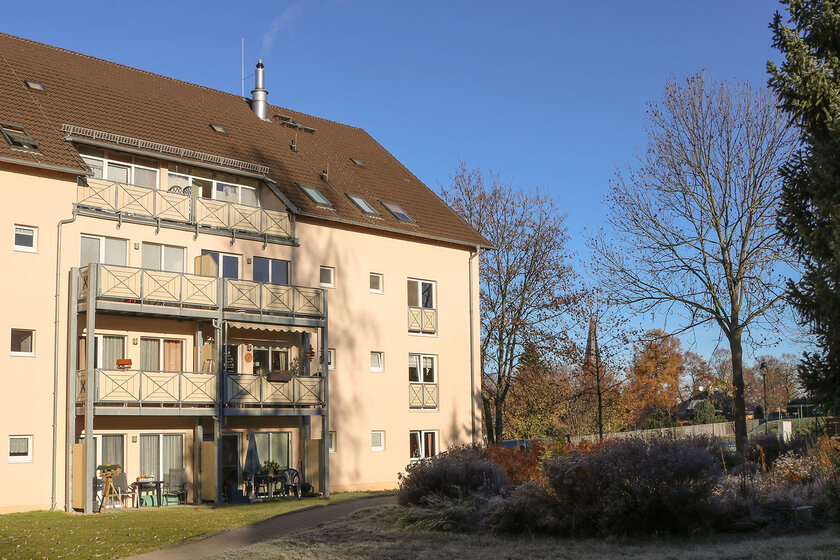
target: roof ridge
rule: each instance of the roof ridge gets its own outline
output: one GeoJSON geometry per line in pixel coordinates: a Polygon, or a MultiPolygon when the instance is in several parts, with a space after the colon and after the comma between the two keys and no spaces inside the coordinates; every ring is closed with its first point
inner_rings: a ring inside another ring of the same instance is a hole
{"type": "MultiPolygon", "coordinates": [[[[69,54],[78,56],[141,73],[157,78],[161,78],[186,85],[203,89],[210,92],[217,93],[236,98],[240,100],[247,99],[251,99],[241,95],[224,91],[207,86],[168,76],[101,58],[95,56],[33,40],[28,38],[0,32],[0,37],[4,37],[30,43],[69,54]]],[[[335,121],[286,107],[275,105],[268,103],[269,107],[294,112],[300,115],[317,119],[356,130],[364,130],[359,127],[335,121]]]]}

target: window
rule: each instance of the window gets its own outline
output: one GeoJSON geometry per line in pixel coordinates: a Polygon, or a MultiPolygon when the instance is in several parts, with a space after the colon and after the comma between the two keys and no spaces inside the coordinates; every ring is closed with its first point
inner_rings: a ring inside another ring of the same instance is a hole
{"type": "Polygon", "coordinates": [[[253,373],[259,375],[272,376],[284,372],[289,369],[289,349],[284,347],[253,346],[253,373]]]}
{"type": "MultiPolygon", "coordinates": [[[[202,250],[202,256],[209,255],[212,261],[215,265],[215,275],[224,278],[239,279],[239,265],[240,257],[237,255],[228,254],[206,250],[202,250]]],[[[203,272],[196,271],[200,274],[203,272]]]]}
{"type": "Polygon", "coordinates": [[[34,343],[35,330],[26,329],[17,329],[13,328],[11,331],[11,355],[16,356],[35,356],[34,343]]]}
{"type": "Polygon", "coordinates": [[[337,445],[336,432],[334,431],[330,431],[329,434],[329,452],[332,453],[336,453],[337,451],[337,445]]]}
{"type": "Polygon", "coordinates": [[[426,430],[414,430],[410,432],[410,459],[417,460],[435,456],[438,450],[437,439],[437,432],[426,430]]]}
{"type": "Polygon", "coordinates": [[[409,354],[408,370],[409,384],[409,409],[438,409],[437,360],[436,356],[419,354],[409,354]]]}
{"type": "Polygon", "coordinates": [[[37,252],[37,236],[38,228],[19,225],[14,225],[14,251],[37,252]]]}
{"type": "Polygon", "coordinates": [[[380,430],[375,430],[371,432],[371,451],[378,452],[385,451],[385,432],[380,430]]]}
{"type": "Polygon", "coordinates": [[[320,269],[320,287],[335,287],[335,270],[333,267],[321,266],[320,269]]]}
{"type": "Polygon", "coordinates": [[[289,285],[289,261],[270,259],[259,257],[253,257],[253,281],[281,285],[289,285]]]}
{"type": "Polygon", "coordinates": [[[143,242],[142,247],[142,267],[145,269],[184,273],[185,249],[181,247],[170,246],[143,242]]]}
{"type": "Polygon", "coordinates": [[[81,239],[80,262],[80,266],[83,267],[93,263],[99,263],[109,265],[127,266],[127,249],[128,245],[126,240],[99,236],[82,235],[81,239]]]}
{"type": "Polygon", "coordinates": [[[258,196],[257,192],[259,183],[255,180],[220,172],[214,172],[205,169],[170,163],[168,167],[168,190],[199,197],[208,198],[255,207],[259,206],[258,196]]]}
{"type": "MultiPolygon", "coordinates": [[[[126,472],[126,465],[124,461],[124,436],[120,434],[94,434],[93,439],[95,460],[97,465],[104,465],[109,463],[112,465],[122,465],[122,472],[126,472]]],[[[80,440],[84,441],[84,435],[82,435],[80,440]]]]}
{"type": "Polygon", "coordinates": [[[336,354],[335,349],[330,348],[329,350],[328,348],[328,370],[332,370],[336,369],[336,354]]]}
{"type": "Polygon", "coordinates": [[[156,189],[158,188],[158,165],[156,161],[124,154],[108,153],[102,150],[79,145],[78,149],[84,161],[93,172],[95,178],[121,183],[156,189]]]}
{"type": "Polygon", "coordinates": [[[170,372],[182,372],[184,360],[183,344],[183,340],[172,339],[150,338],[144,337],[140,339],[140,370],[146,372],[157,372],[161,371],[170,372]]]}
{"type": "Polygon", "coordinates": [[[356,165],[360,167],[366,167],[366,165],[364,161],[356,157],[351,157],[350,160],[356,165]]]}
{"type": "MultiPolygon", "coordinates": [[[[117,369],[117,360],[125,359],[125,352],[127,339],[125,336],[113,335],[100,335],[98,334],[94,336],[94,362],[93,367],[109,370],[113,370],[117,369]]],[[[81,336],[79,340],[78,370],[82,370],[86,369],[86,336],[81,336]]]]}
{"type": "Polygon", "coordinates": [[[318,206],[332,208],[333,204],[316,188],[317,187],[301,184],[298,185],[305,194],[318,206]]]}
{"type": "Polygon", "coordinates": [[[13,435],[9,437],[9,463],[34,462],[33,451],[33,436],[29,435],[13,435]]]}
{"type": "Polygon", "coordinates": [[[358,195],[347,194],[348,198],[362,211],[362,213],[368,216],[379,217],[380,213],[366,200],[362,197],[358,195]]]}
{"type": "Polygon", "coordinates": [[[414,222],[416,221],[397,204],[392,202],[380,201],[382,205],[392,213],[398,220],[406,222],[414,222]]]}
{"type": "Polygon", "coordinates": [[[263,464],[269,459],[278,463],[281,469],[285,469],[289,467],[290,432],[257,432],[252,435],[256,441],[257,453],[260,463],[263,464]]]}
{"type": "Polygon", "coordinates": [[[24,127],[5,123],[0,123],[0,133],[12,148],[27,151],[38,151],[39,142],[30,136],[26,131],[24,127]]]}
{"type": "Polygon", "coordinates": [[[370,273],[369,282],[369,288],[371,293],[380,294],[384,293],[384,278],[382,274],[374,273],[370,273]]]}
{"type": "Polygon", "coordinates": [[[384,353],[377,351],[372,351],[370,354],[370,368],[372,372],[380,372],[384,371],[384,353]]]}
{"type": "Polygon", "coordinates": [[[177,469],[184,468],[184,434],[140,434],[140,475],[150,476],[157,480],[168,480],[170,469],[177,469]]]}
{"type": "Polygon", "coordinates": [[[407,283],[408,307],[419,307],[431,309],[435,308],[435,282],[409,279],[407,283]]]}

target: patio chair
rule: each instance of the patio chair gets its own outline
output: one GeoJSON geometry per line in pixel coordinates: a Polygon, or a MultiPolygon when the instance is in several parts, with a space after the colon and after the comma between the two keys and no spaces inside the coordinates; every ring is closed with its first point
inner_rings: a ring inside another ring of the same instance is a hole
{"type": "Polygon", "coordinates": [[[165,476],[164,491],[162,498],[163,505],[177,505],[182,503],[186,503],[186,477],[184,468],[170,468],[168,476],[165,476]]]}
{"type": "Polygon", "coordinates": [[[126,473],[121,473],[113,477],[112,483],[124,505],[126,498],[130,497],[132,500],[132,507],[136,507],[136,489],[128,483],[126,473]]]}
{"type": "Polygon", "coordinates": [[[291,468],[284,470],[281,474],[281,494],[284,496],[289,495],[290,489],[295,489],[296,495],[298,498],[302,497],[301,486],[301,478],[299,473],[296,469],[291,468]]]}

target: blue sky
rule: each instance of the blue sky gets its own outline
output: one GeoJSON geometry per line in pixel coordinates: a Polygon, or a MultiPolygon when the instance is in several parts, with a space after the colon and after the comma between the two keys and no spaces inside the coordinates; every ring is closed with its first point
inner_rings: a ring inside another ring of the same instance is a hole
{"type": "MultiPolygon", "coordinates": [[[[520,186],[548,188],[566,213],[574,248],[584,255],[583,231],[604,221],[602,201],[615,170],[628,164],[644,144],[644,103],[658,98],[669,75],[683,76],[705,67],[714,78],[746,80],[759,87],[766,82],[765,61],[780,58],[772,46],[768,24],[778,5],[771,1],[503,2],[499,1],[399,2],[391,0],[256,1],[236,3],[211,0],[200,2],[73,2],[6,3],[0,30],[176,78],[235,93],[240,92],[241,40],[245,40],[245,75],[251,74],[257,58],[265,59],[268,102],[364,128],[431,188],[447,178],[461,158],[470,166],[491,168],[520,186]]],[[[696,338],[683,336],[684,344],[708,355],[714,347],[715,333],[699,333],[696,338]]],[[[784,343],[774,348],[746,349],[747,360],[755,353],[789,351],[797,347],[784,343]]],[[[251,78],[245,82],[246,96],[254,86],[251,78]]]]}

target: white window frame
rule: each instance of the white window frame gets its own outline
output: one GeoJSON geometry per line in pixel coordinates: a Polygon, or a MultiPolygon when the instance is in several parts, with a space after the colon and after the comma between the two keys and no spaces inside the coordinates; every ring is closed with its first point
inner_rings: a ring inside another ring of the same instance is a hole
{"type": "Polygon", "coordinates": [[[336,370],[336,350],[333,348],[328,348],[328,353],[327,357],[328,363],[328,370],[336,370]]]}
{"type": "Polygon", "coordinates": [[[283,259],[275,259],[266,257],[256,256],[251,259],[251,273],[253,281],[258,282],[254,278],[254,269],[257,259],[268,261],[268,274],[269,278],[267,283],[274,285],[291,285],[291,261],[283,259]],[[273,270],[272,265],[275,262],[281,262],[286,264],[286,278],[287,282],[284,284],[274,282],[272,270],[273,270]]]}
{"type": "Polygon", "coordinates": [[[328,431],[329,437],[329,450],[328,448],[329,453],[337,453],[337,438],[336,431],[328,431]]]}
{"type": "Polygon", "coordinates": [[[141,246],[141,265],[143,261],[143,252],[146,246],[155,246],[160,247],[160,261],[158,264],[158,268],[148,270],[154,270],[168,272],[175,272],[182,273],[186,272],[187,252],[186,247],[165,244],[142,241],[141,246]],[[171,271],[164,268],[164,266],[166,261],[165,254],[166,249],[178,249],[182,251],[181,271],[171,271]]]}
{"type": "Polygon", "coordinates": [[[368,202],[365,198],[360,195],[345,193],[346,195],[365,216],[372,217],[381,217],[380,213],[376,210],[374,206],[368,202]]]}
{"type": "Polygon", "coordinates": [[[173,176],[186,179],[191,190],[190,195],[196,197],[219,200],[216,195],[218,185],[220,184],[225,187],[235,187],[237,190],[236,202],[223,200],[225,202],[230,202],[250,207],[253,207],[242,203],[242,192],[244,188],[253,192],[257,208],[261,207],[258,187],[237,183],[233,175],[223,178],[218,178],[214,172],[210,172],[212,177],[203,177],[184,171],[167,169],[167,189],[172,188],[171,179],[173,176]],[[194,185],[194,180],[210,183],[210,193],[202,192],[199,194],[197,187],[201,185],[194,185]]]}
{"type": "Polygon", "coordinates": [[[382,452],[386,451],[385,430],[371,430],[371,452],[382,452]],[[374,434],[380,434],[380,446],[375,446],[373,442],[373,438],[374,434]]]}
{"type": "Polygon", "coordinates": [[[7,451],[9,463],[30,463],[34,462],[34,435],[22,435],[14,434],[8,436],[8,444],[7,451]],[[11,456],[11,443],[12,439],[28,439],[28,453],[24,456],[11,456]]]}
{"type": "MultiPolygon", "coordinates": [[[[187,357],[186,352],[187,340],[182,338],[148,336],[139,337],[138,343],[142,345],[142,340],[155,340],[159,342],[158,362],[160,367],[162,368],[164,361],[164,342],[176,342],[180,343],[181,349],[181,373],[185,372],[186,360],[187,357]]],[[[133,368],[143,371],[140,365],[140,360],[138,357],[137,368],[133,368]]],[[[101,350],[103,346],[102,342],[98,343],[98,348],[101,350]]],[[[157,371],[171,373],[167,370],[161,369],[157,371]]],[[[124,356],[125,354],[127,349],[124,349],[124,356]]],[[[108,335],[111,336],[120,336],[118,335],[108,335]]]]}
{"type": "Polygon", "coordinates": [[[262,458],[263,462],[270,460],[280,463],[276,458],[272,456],[272,446],[271,441],[274,436],[278,436],[282,434],[286,436],[286,440],[288,445],[287,450],[287,455],[286,459],[288,464],[284,467],[281,464],[281,468],[287,468],[292,467],[292,435],[291,431],[277,430],[271,431],[257,431],[252,433],[250,437],[253,437],[259,434],[266,434],[268,437],[268,457],[262,458]]]}
{"type": "Polygon", "coordinates": [[[129,241],[123,238],[86,234],[80,234],[80,262],[81,260],[81,238],[97,239],[99,242],[99,259],[96,264],[109,264],[104,262],[105,254],[105,240],[108,239],[125,242],[125,252],[124,257],[125,265],[110,265],[113,266],[128,266],[129,260],[128,255],[129,241]]]}
{"type": "Polygon", "coordinates": [[[418,357],[419,377],[419,381],[411,381],[409,378],[409,383],[429,385],[437,385],[439,380],[438,361],[438,355],[410,352],[408,357],[416,356],[418,357]],[[424,358],[431,358],[433,362],[434,381],[430,382],[423,381],[423,364],[424,358]]]}
{"type": "MultiPolygon", "coordinates": [[[[123,356],[127,356],[128,352],[127,347],[128,343],[128,339],[127,335],[115,334],[106,332],[106,333],[94,333],[95,343],[94,369],[103,369],[102,367],[104,347],[104,336],[121,338],[123,342],[123,356]]],[[[79,335],[79,339],[87,339],[87,333],[79,335]]],[[[138,361],[138,370],[139,368],[139,359],[138,361]]]]}
{"type": "Polygon", "coordinates": [[[20,224],[14,224],[13,229],[13,247],[14,251],[21,252],[38,253],[38,228],[33,226],[28,226],[20,224]],[[17,234],[17,229],[24,229],[32,231],[33,246],[30,247],[19,245],[14,241],[17,234]]]}
{"type": "Polygon", "coordinates": [[[19,328],[13,327],[10,330],[10,356],[27,357],[36,357],[36,329],[19,328]],[[25,351],[17,351],[11,350],[11,339],[13,331],[24,331],[31,332],[32,344],[31,342],[32,350],[27,352],[25,351]]]}
{"type": "MultiPolygon", "coordinates": [[[[138,458],[138,471],[140,468],[141,462],[140,453],[139,436],[157,436],[158,440],[158,463],[157,468],[161,481],[166,473],[163,472],[163,436],[180,436],[182,447],[181,456],[182,454],[182,468],[186,468],[188,464],[187,453],[187,438],[185,433],[181,432],[146,432],[144,431],[139,433],[138,438],[137,456],[138,458]]],[[[142,475],[151,473],[139,473],[142,475]]],[[[124,443],[124,454],[125,452],[125,441],[124,443]]]]}
{"type": "Polygon", "coordinates": [[[428,434],[434,434],[434,438],[437,455],[440,451],[440,447],[439,434],[438,430],[410,430],[410,436],[415,433],[419,435],[420,446],[419,450],[419,455],[415,456],[411,456],[412,454],[411,449],[409,450],[410,454],[410,461],[417,461],[428,458],[435,455],[428,455],[425,446],[425,436],[428,434]]]}
{"type": "Polygon", "coordinates": [[[416,223],[416,220],[402,208],[399,204],[390,201],[380,200],[380,202],[396,219],[402,222],[409,223],[416,223]],[[401,217],[401,215],[405,217],[401,217]]]}
{"type": "Polygon", "coordinates": [[[437,309],[437,293],[436,281],[429,280],[411,277],[407,277],[407,292],[408,290],[408,282],[418,282],[418,291],[417,296],[419,305],[418,307],[426,309],[437,309]],[[423,284],[430,284],[432,288],[432,307],[423,307],[423,284]]]}
{"type": "Polygon", "coordinates": [[[335,288],[335,267],[321,265],[319,269],[319,283],[320,287],[331,288],[335,288]],[[326,283],[321,281],[321,273],[325,270],[330,271],[330,282],[326,283]]]}
{"type": "Polygon", "coordinates": [[[158,189],[160,185],[160,178],[161,176],[160,169],[138,164],[136,163],[137,157],[126,155],[126,157],[131,157],[131,162],[127,162],[109,158],[107,151],[103,156],[98,156],[81,154],[82,158],[87,162],[88,159],[97,161],[101,163],[103,176],[98,178],[106,181],[110,181],[107,177],[108,164],[112,164],[116,166],[121,166],[128,167],[130,172],[129,181],[127,184],[144,188],[151,188],[158,189]],[[135,183],[136,179],[135,174],[138,168],[155,173],[155,184],[152,188],[145,185],[138,185],[135,183]]]}
{"type": "Polygon", "coordinates": [[[371,358],[370,367],[370,371],[379,373],[384,372],[384,352],[380,351],[371,351],[370,354],[371,358]],[[373,365],[373,356],[378,356],[379,365],[378,367],[373,365]]]}
{"type": "MultiPolygon", "coordinates": [[[[126,467],[125,456],[127,451],[125,434],[94,434],[93,439],[96,443],[95,447],[96,451],[96,465],[103,465],[102,454],[102,435],[113,436],[118,436],[123,438],[122,446],[123,452],[123,456],[118,464],[122,467],[122,473],[126,472],[126,467]]],[[[85,434],[80,434],[80,442],[83,442],[85,438],[85,434]]]]}
{"type": "Polygon", "coordinates": [[[370,293],[375,294],[384,294],[384,274],[371,272],[369,275],[369,285],[371,280],[374,278],[378,278],[379,284],[379,288],[375,289],[371,287],[369,289],[370,293]]]}
{"type": "Polygon", "coordinates": [[[299,188],[300,188],[311,202],[315,205],[322,208],[334,208],[334,204],[315,186],[302,184],[298,183],[299,188]]]}
{"type": "Polygon", "coordinates": [[[200,255],[201,256],[214,253],[219,255],[219,260],[217,264],[217,277],[222,278],[223,271],[224,267],[223,262],[223,257],[227,256],[237,258],[237,277],[232,279],[242,279],[243,274],[242,261],[242,256],[240,255],[206,249],[202,249],[200,255]]]}

